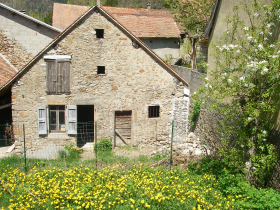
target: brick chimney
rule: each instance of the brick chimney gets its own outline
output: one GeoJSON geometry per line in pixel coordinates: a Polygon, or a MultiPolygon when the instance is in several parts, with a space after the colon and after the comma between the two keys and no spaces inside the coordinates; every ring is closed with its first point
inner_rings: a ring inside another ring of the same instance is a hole
{"type": "Polygon", "coordinates": [[[151,3],[147,3],[147,9],[151,9],[151,3]]]}

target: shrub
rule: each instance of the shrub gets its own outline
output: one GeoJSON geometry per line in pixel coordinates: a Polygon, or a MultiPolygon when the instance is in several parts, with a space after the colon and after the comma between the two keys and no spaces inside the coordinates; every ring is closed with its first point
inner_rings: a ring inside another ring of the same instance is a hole
{"type": "Polygon", "coordinates": [[[80,159],[81,155],[81,154],[83,151],[83,149],[81,148],[75,147],[71,144],[69,144],[65,146],[65,150],[63,150],[59,151],[59,159],[65,160],[68,161],[73,161],[79,159],[80,159]]]}
{"type": "Polygon", "coordinates": [[[112,143],[111,139],[103,139],[100,141],[96,143],[98,144],[95,144],[94,149],[96,151],[111,151],[112,149],[112,143]]]}

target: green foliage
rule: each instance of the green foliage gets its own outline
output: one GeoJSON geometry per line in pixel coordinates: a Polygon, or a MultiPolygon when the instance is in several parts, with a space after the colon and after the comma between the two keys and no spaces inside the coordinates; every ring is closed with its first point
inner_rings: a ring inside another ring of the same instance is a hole
{"type": "Polygon", "coordinates": [[[229,165],[238,167],[246,172],[248,180],[258,186],[266,186],[270,172],[276,164],[277,159],[277,155],[275,146],[269,143],[270,131],[274,123],[274,116],[280,100],[279,94],[280,90],[280,83],[279,74],[280,64],[279,57],[280,53],[279,48],[279,42],[273,41],[271,32],[280,19],[279,15],[280,3],[274,0],[271,7],[264,5],[263,2],[256,2],[251,5],[245,4],[242,0],[244,12],[250,21],[246,22],[239,17],[240,10],[236,7],[233,14],[227,17],[225,21],[229,27],[225,32],[223,38],[219,42],[214,44],[214,54],[215,68],[209,72],[209,78],[204,78],[205,86],[200,89],[197,94],[192,95],[193,100],[197,100],[204,101],[210,108],[215,110],[223,116],[219,126],[223,146],[220,150],[220,154],[229,165]]]}
{"type": "Polygon", "coordinates": [[[192,126],[194,126],[196,124],[200,111],[200,103],[199,101],[195,101],[194,103],[194,107],[193,105],[192,110],[189,116],[189,118],[188,118],[191,125],[192,126]]]}
{"type": "Polygon", "coordinates": [[[227,164],[228,160],[222,159],[218,160],[210,158],[206,158],[196,163],[189,163],[188,166],[190,173],[194,176],[198,175],[202,176],[205,174],[210,174],[216,177],[215,189],[220,191],[224,197],[229,197],[235,201],[234,206],[238,209],[275,209],[280,207],[280,194],[275,191],[275,190],[267,188],[268,189],[263,188],[258,189],[252,186],[246,179],[245,174],[236,167],[231,167],[227,164]],[[238,200],[243,197],[246,201],[238,200]]]}
{"type": "Polygon", "coordinates": [[[52,12],[50,12],[43,18],[43,22],[48,23],[46,24],[52,25],[52,12]]]}
{"type": "Polygon", "coordinates": [[[199,34],[202,35],[204,31],[204,29],[210,18],[213,7],[215,0],[200,0],[192,1],[170,0],[164,0],[164,6],[171,9],[175,15],[175,20],[181,24],[182,28],[184,28],[188,33],[191,36],[199,34]]]}
{"type": "MultiPolygon", "coordinates": [[[[28,176],[25,176],[21,167],[12,163],[12,159],[19,163],[20,157],[7,158],[0,159],[0,177],[2,182],[0,185],[0,206],[5,209],[20,209],[24,206],[32,206],[33,209],[71,209],[75,208],[94,209],[101,207],[105,207],[105,209],[151,209],[155,210],[166,209],[258,209],[279,209],[280,205],[280,194],[271,189],[258,189],[250,185],[243,174],[238,168],[230,167],[222,160],[206,158],[198,162],[189,163],[187,170],[176,168],[173,170],[168,170],[161,167],[151,167],[146,164],[134,164],[127,168],[127,162],[122,165],[115,165],[111,167],[106,167],[96,170],[91,162],[79,162],[71,167],[63,169],[53,164],[60,160],[51,161],[43,166],[41,161],[37,160],[37,167],[33,167],[30,171],[28,176]],[[92,189],[95,189],[99,199],[94,199],[92,195],[92,189]],[[15,197],[11,196],[2,183],[11,191],[15,197]],[[44,169],[51,164],[51,167],[46,170],[44,169]],[[13,166],[7,165],[7,163],[13,164],[13,166]]],[[[144,157],[138,158],[147,161],[144,157]]]]}
{"type": "Polygon", "coordinates": [[[100,152],[101,151],[111,151],[112,149],[112,143],[111,139],[102,139],[101,141],[97,142],[97,143],[94,148],[94,150],[96,150],[100,152]]]}
{"type": "Polygon", "coordinates": [[[81,154],[83,151],[83,149],[81,148],[75,147],[71,144],[64,146],[65,150],[63,150],[59,151],[59,158],[60,160],[64,160],[68,162],[70,162],[78,160],[81,158],[81,154]]]}
{"type": "Polygon", "coordinates": [[[118,0],[105,0],[104,6],[112,6],[117,7],[118,5],[118,0]]]}
{"type": "Polygon", "coordinates": [[[172,54],[165,54],[165,58],[163,60],[167,63],[171,65],[172,63],[172,54]]]}

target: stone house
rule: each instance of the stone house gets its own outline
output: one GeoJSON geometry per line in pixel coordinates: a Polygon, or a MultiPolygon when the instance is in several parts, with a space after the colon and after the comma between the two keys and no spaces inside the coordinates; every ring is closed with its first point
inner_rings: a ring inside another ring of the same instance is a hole
{"type": "MultiPolygon", "coordinates": [[[[171,61],[175,62],[180,56],[180,45],[181,33],[178,24],[174,20],[173,15],[170,11],[166,10],[158,10],[138,8],[111,7],[109,6],[101,6],[102,10],[103,9],[133,34],[137,37],[156,53],[160,58],[165,59],[169,55],[173,56],[172,57],[171,61]]],[[[53,26],[62,30],[66,29],[72,23],[89,9],[91,7],[84,6],[55,3],[54,2],[53,9],[53,26]]]]}
{"type": "Polygon", "coordinates": [[[25,137],[27,141],[27,147],[35,150],[50,144],[58,144],[63,145],[71,143],[80,146],[86,144],[78,138],[79,131],[79,123],[89,123],[96,122],[97,128],[93,130],[97,139],[108,138],[113,139],[116,146],[125,142],[132,145],[159,145],[170,144],[172,123],[174,119],[174,141],[181,142],[187,133],[188,119],[189,93],[188,82],[166,63],[143,42],[115,19],[101,7],[95,5],[73,23],[37,55],[6,84],[0,89],[0,93],[11,87],[13,124],[16,141],[16,152],[22,152],[22,145],[21,130],[16,129],[25,124],[25,137]]]}
{"type": "MultiPolygon", "coordinates": [[[[62,31],[51,26],[33,18],[23,13],[5,5],[1,3],[0,4],[0,74],[0,87],[7,83],[12,77],[14,77],[18,70],[22,68],[37,54],[62,31]]],[[[11,94],[10,90],[5,91],[0,94],[0,124],[11,123],[11,94]]]]}

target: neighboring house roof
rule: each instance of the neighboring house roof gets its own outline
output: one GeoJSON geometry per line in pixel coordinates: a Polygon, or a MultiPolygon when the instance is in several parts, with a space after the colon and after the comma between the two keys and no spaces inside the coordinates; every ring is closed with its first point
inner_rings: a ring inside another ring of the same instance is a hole
{"type": "Polygon", "coordinates": [[[61,32],[61,30],[45,23],[34,18],[23,13],[12,8],[7,6],[7,5],[0,3],[0,7],[4,8],[10,11],[15,14],[22,16],[22,17],[30,20],[38,24],[46,27],[58,32],[61,32]]]}
{"type": "MultiPolygon", "coordinates": [[[[103,9],[136,36],[142,38],[180,38],[180,31],[178,26],[176,22],[174,21],[173,16],[170,11],[164,10],[157,10],[133,8],[115,7],[102,6],[101,8],[103,9]]],[[[66,4],[54,3],[53,8],[53,26],[63,30],[66,28],[89,9],[90,7],[85,6],[71,5],[66,4]]]]}
{"type": "Polygon", "coordinates": [[[212,31],[212,29],[214,25],[216,18],[218,14],[216,13],[218,13],[218,9],[220,5],[221,0],[216,0],[211,16],[209,21],[206,27],[205,26],[204,37],[205,39],[209,38],[212,31]]]}
{"type": "Polygon", "coordinates": [[[7,83],[2,87],[0,89],[0,93],[3,91],[7,90],[13,83],[15,81],[22,75],[27,71],[45,54],[50,50],[52,49],[54,45],[63,39],[67,34],[71,32],[72,29],[85,19],[90,12],[97,10],[103,15],[107,18],[119,28],[128,36],[134,41],[145,51],[158,62],[180,81],[185,85],[189,87],[189,83],[180,75],[169,65],[165,62],[146,45],[138,38],[134,35],[117,21],[109,14],[102,8],[98,6],[93,6],[83,15],[65,30],[61,33],[47,46],[38,54],[23,68],[7,83]]]}
{"type": "Polygon", "coordinates": [[[18,71],[17,70],[0,52],[0,87],[7,83],[18,71]]]}

